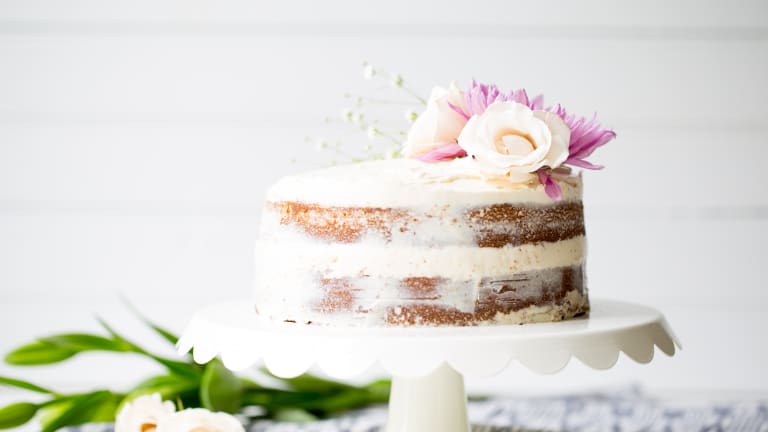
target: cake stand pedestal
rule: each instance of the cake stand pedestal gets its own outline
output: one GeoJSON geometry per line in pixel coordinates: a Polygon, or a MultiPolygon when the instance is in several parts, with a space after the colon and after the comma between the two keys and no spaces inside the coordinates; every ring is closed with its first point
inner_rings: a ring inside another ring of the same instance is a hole
{"type": "Polygon", "coordinates": [[[364,372],[377,362],[393,376],[386,432],[469,432],[463,376],[489,376],[500,372],[514,361],[537,373],[549,374],[559,372],[573,356],[593,369],[610,369],[616,362],[621,351],[640,364],[651,362],[655,346],[670,357],[680,345],[660,312],[652,308],[630,303],[597,299],[591,302],[590,316],[553,323],[467,327],[385,328],[342,328],[271,322],[258,318],[249,302],[217,304],[198,311],[188,325],[178,344],[179,352],[185,353],[193,349],[193,359],[204,364],[219,354],[225,366],[233,370],[243,370],[262,360],[270,372],[281,377],[297,376],[316,366],[331,377],[345,379],[364,372]]]}

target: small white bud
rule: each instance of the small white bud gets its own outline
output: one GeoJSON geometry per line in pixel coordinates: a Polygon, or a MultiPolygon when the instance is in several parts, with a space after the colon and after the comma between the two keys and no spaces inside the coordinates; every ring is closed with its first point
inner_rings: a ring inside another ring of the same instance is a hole
{"type": "Polygon", "coordinates": [[[402,76],[398,74],[393,74],[391,78],[391,79],[390,83],[392,87],[399,88],[403,86],[404,80],[402,76]]]}
{"type": "Polygon", "coordinates": [[[317,150],[322,151],[326,150],[328,147],[328,142],[324,140],[318,140],[315,144],[317,150]]]}
{"type": "Polygon", "coordinates": [[[353,117],[354,113],[353,112],[350,108],[346,108],[341,111],[341,119],[346,122],[352,122],[353,117]]]}
{"type": "Polygon", "coordinates": [[[352,121],[354,124],[359,126],[363,121],[363,115],[360,113],[353,113],[352,117],[352,121]]]}
{"type": "Polygon", "coordinates": [[[372,65],[368,64],[367,63],[364,67],[363,73],[364,79],[369,80],[373,78],[376,74],[376,70],[375,69],[372,65]]]}
{"type": "Polygon", "coordinates": [[[415,111],[413,110],[409,110],[405,111],[405,117],[406,119],[409,123],[413,123],[417,119],[419,114],[415,111]]]}
{"type": "Polygon", "coordinates": [[[367,134],[369,139],[373,139],[378,136],[380,135],[380,131],[376,128],[372,126],[369,126],[367,129],[367,134]]]}

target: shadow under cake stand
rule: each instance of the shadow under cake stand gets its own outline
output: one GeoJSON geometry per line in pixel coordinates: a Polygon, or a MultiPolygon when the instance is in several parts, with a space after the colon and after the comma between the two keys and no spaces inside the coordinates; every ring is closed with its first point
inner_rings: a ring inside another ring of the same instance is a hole
{"type": "Polygon", "coordinates": [[[179,352],[185,353],[193,349],[193,359],[199,363],[206,363],[219,354],[226,368],[242,371],[261,360],[272,374],[287,378],[297,376],[316,366],[329,376],[342,379],[361,374],[377,362],[393,376],[386,432],[469,432],[464,376],[489,376],[500,372],[514,361],[537,373],[550,374],[559,372],[573,356],[594,369],[609,369],[615,364],[621,351],[640,364],[653,360],[655,346],[671,357],[680,346],[661,312],[652,308],[631,303],[592,299],[590,316],[552,323],[466,327],[346,328],[271,322],[258,318],[249,302],[215,304],[198,311],[189,323],[178,344],[179,352]]]}

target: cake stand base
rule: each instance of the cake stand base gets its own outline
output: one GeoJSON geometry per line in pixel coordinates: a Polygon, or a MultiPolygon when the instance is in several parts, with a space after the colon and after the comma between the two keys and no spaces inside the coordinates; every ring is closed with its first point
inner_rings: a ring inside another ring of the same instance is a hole
{"type": "Polygon", "coordinates": [[[467,398],[465,393],[463,376],[444,362],[434,371],[423,377],[413,378],[393,377],[389,403],[389,411],[386,432],[436,431],[445,432],[468,432],[470,429],[467,412],[467,398]]]}
{"type": "Polygon", "coordinates": [[[402,328],[345,328],[281,323],[259,319],[249,302],[228,303],[210,306],[198,312],[189,323],[178,344],[179,352],[185,353],[194,348],[193,357],[197,363],[206,363],[219,354],[225,366],[233,370],[245,369],[260,361],[275,375],[288,378],[299,375],[316,366],[332,377],[342,380],[363,373],[376,363],[393,375],[387,432],[467,432],[469,429],[463,376],[490,376],[502,371],[514,361],[537,373],[557,373],[574,357],[593,369],[609,369],[615,364],[621,352],[639,363],[648,363],[653,359],[655,346],[670,357],[680,347],[662,314],[655,309],[630,303],[592,299],[590,315],[555,323],[466,327],[402,328]]]}

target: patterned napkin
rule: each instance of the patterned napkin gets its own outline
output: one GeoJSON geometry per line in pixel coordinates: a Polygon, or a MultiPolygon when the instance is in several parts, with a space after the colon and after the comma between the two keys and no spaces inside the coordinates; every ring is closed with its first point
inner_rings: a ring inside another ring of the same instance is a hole
{"type": "MultiPolygon", "coordinates": [[[[768,399],[711,403],[650,398],[637,389],[626,391],[567,396],[499,398],[469,402],[469,413],[473,432],[565,431],[571,432],[604,431],[719,431],[768,432],[768,399]]],[[[259,421],[248,426],[249,432],[383,432],[386,419],[386,407],[382,406],[358,411],[337,418],[306,424],[290,424],[267,421],[259,421]]],[[[87,425],[73,430],[79,432],[108,432],[112,430],[111,425],[87,425]]]]}

